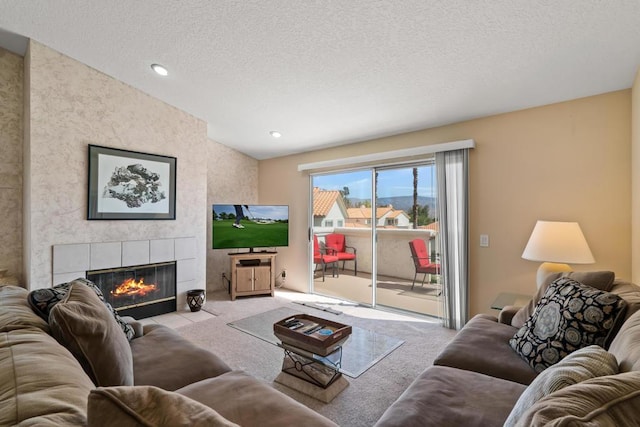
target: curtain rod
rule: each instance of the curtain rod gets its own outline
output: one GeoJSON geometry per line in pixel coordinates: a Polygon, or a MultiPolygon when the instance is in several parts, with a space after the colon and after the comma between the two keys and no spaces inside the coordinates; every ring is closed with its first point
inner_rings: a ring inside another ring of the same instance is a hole
{"type": "Polygon", "coordinates": [[[342,166],[354,166],[360,164],[378,161],[396,159],[435,153],[475,147],[475,141],[472,139],[462,140],[422,146],[396,150],[335,159],[301,164],[298,165],[298,172],[305,171],[342,166]]]}

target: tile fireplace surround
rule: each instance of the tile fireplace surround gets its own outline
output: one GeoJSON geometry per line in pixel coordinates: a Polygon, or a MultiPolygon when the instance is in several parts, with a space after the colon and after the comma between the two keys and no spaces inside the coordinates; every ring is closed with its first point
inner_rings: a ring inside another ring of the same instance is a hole
{"type": "Polygon", "coordinates": [[[165,262],[176,261],[176,286],[178,311],[186,307],[186,291],[196,287],[196,237],[191,237],[128,241],[67,244],[53,246],[53,284],[65,283],[80,277],[85,277],[87,271],[165,262]]]}

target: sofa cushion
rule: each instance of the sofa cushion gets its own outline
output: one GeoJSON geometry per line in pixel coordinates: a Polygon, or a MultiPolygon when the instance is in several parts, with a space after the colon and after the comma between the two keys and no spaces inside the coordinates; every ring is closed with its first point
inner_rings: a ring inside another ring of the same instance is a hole
{"type": "Polygon", "coordinates": [[[225,418],[244,427],[263,427],[302,426],[309,427],[336,426],[336,424],[261,381],[241,371],[233,371],[218,376],[191,384],[176,391],[178,393],[200,402],[216,411],[225,418]]]}
{"type": "Polygon", "coordinates": [[[48,323],[33,312],[27,301],[28,290],[15,286],[0,286],[0,332],[7,332],[13,330],[28,328],[35,328],[48,333],[50,331],[48,323]]]}
{"type": "Polygon", "coordinates": [[[79,278],[70,282],[57,285],[51,288],[37,289],[28,293],[28,301],[34,312],[47,321],[52,308],[65,297],[70,287],[74,284],[82,284],[91,288],[105,305],[125,334],[128,340],[132,340],[136,333],[131,326],[120,317],[110,304],[106,302],[103,294],[99,287],[89,280],[83,278],[79,278]]]}
{"type": "Polygon", "coordinates": [[[542,372],[527,388],[517,401],[505,423],[505,427],[515,426],[517,422],[528,409],[540,399],[558,390],[589,379],[602,376],[618,374],[618,365],[614,356],[599,346],[593,345],[575,351],[559,362],[542,372]]]}
{"type": "Polygon", "coordinates": [[[377,427],[458,427],[462,426],[471,427],[501,426],[521,393],[525,390],[526,386],[514,382],[503,380],[474,372],[441,366],[432,366],[419,375],[397,400],[385,412],[375,425],[377,427]]]}
{"type": "Polygon", "coordinates": [[[536,306],[546,291],[550,284],[559,278],[566,277],[574,280],[580,283],[605,291],[610,291],[613,286],[615,275],[613,271],[592,271],[588,272],[573,271],[569,272],[560,272],[551,274],[546,277],[542,285],[538,288],[536,293],[532,299],[526,306],[521,308],[513,317],[511,321],[511,325],[520,329],[533,313],[536,306]]]}
{"type": "Polygon", "coordinates": [[[495,377],[516,382],[527,385],[537,376],[536,372],[516,353],[509,347],[509,341],[518,330],[510,325],[499,323],[495,317],[480,314],[473,317],[458,333],[436,358],[432,364],[458,368],[481,373],[495,377]]]}
{"type": "Polygon", "coordinates": [[[615,325],[619,315],[623,317],[625,302],[617,295],[587,286],[568,278],[559,278],[551,284],[537,305],[531,317],[509,342],[512,348],[532,366],[536,372],[540,372],[556,363],[570,353],[580,348],[594,344],[604,347],[605,340],[615,325]]]}
{"type": "Polygon", "coordinates": [[[139,386],[137,387],[119,387],[99,388],[90,392],[88,403],[88,426],[113,427],[135,427],[139,426],[150,427],[238,427],[238,425],[227,420],[212,409],[198,402],[177,393],[165,391],[159,388],[151,386],[139,386]]]}
{"type": "Polygon", "coordinates": [[[625,320],[632,316],[635,312],[640,311],[640,286],[632,283],[619,280],[616,279],[612,287],[611,292],[616,294],[623,298],[627,304],[627,309],[625,315],[625,320]]]}
{"type": "Polygon", "coordinates": [[[60,426],[85,425],[87,398],[94,385],[75,358],[51,336],[36,328],[25,328],[0,333],[0,426],[17,425],[43,425],[60,426]]]}
{"type": "Polygon", "coordinates": [[[640,311],[638,311],[633,315],[623,324],[615,338],[611,344],[609,351],[616,357],[619,364],[619,368],[621,372],[636,371],[640,371],[640,311]]]}
{"type": "Polygon", "coordinates": [[[134,339],[130,343],[133,360],[134,377],[135,385],[151,385],[172,391],[195,382],[231,371],[230,367],[216,355],[196,345],[182,337],[174,330],[159,324],[144,325],[144,336],[134,339]],[[157,370],[160,365],[162,367],[161,371],[157,370]]]}
{"type": "Polygon", "coordinates": [[[96,385],[103,386],[133,385],[133,367],[131,350],[127,339],[111,314],[92,289],[82,284],[75,283],[70,288],[63,300],[56,304],[50,312],[49,320],[53,336],[73,353],[96,385]]]}
{"type": "Polygon", "coordinates": [[[640,371],[636,371],[610,376],[594,378],[565,388],[545,397],[532,406],[523,416],[517,426],[599,426],[634,427],[638,425],[638,408],[640,408],[640,371]]]}

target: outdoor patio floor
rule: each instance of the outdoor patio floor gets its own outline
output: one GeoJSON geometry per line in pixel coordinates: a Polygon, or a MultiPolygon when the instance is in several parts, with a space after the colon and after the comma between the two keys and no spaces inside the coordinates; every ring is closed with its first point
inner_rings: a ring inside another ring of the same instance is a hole
{"type": "MultiPolygon", "coordinates": [[[[413,313],[441,318],[441,308],[440,285],[427,283],[421,285],[422,276],[420,273],[412,291],[411,280],[378,275],[376,306],[381,306],[413,313]]],[[[314,282],[314,291],[319,294],[338,298],[371,306],[372,300],[371,283],[371,273],[358,272],[358,276],[354,276],[353,270],[338,270],[338,277],[332,277],[331,267],[327,269],[323,283],[321,270],[315,271],[314,282]]]]}

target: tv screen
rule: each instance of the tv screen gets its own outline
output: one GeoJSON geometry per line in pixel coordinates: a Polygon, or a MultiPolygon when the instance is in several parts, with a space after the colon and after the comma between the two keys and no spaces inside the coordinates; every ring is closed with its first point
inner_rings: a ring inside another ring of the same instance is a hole
{"type": "Polygon", "coordinates": [[[248,205],[214,204],[212,208],[212,249],[221,249],[246,248],[252,250],[256,248],[281,247],[288,246],[288,224],[289,218],[287,205],[248,205]]]}

